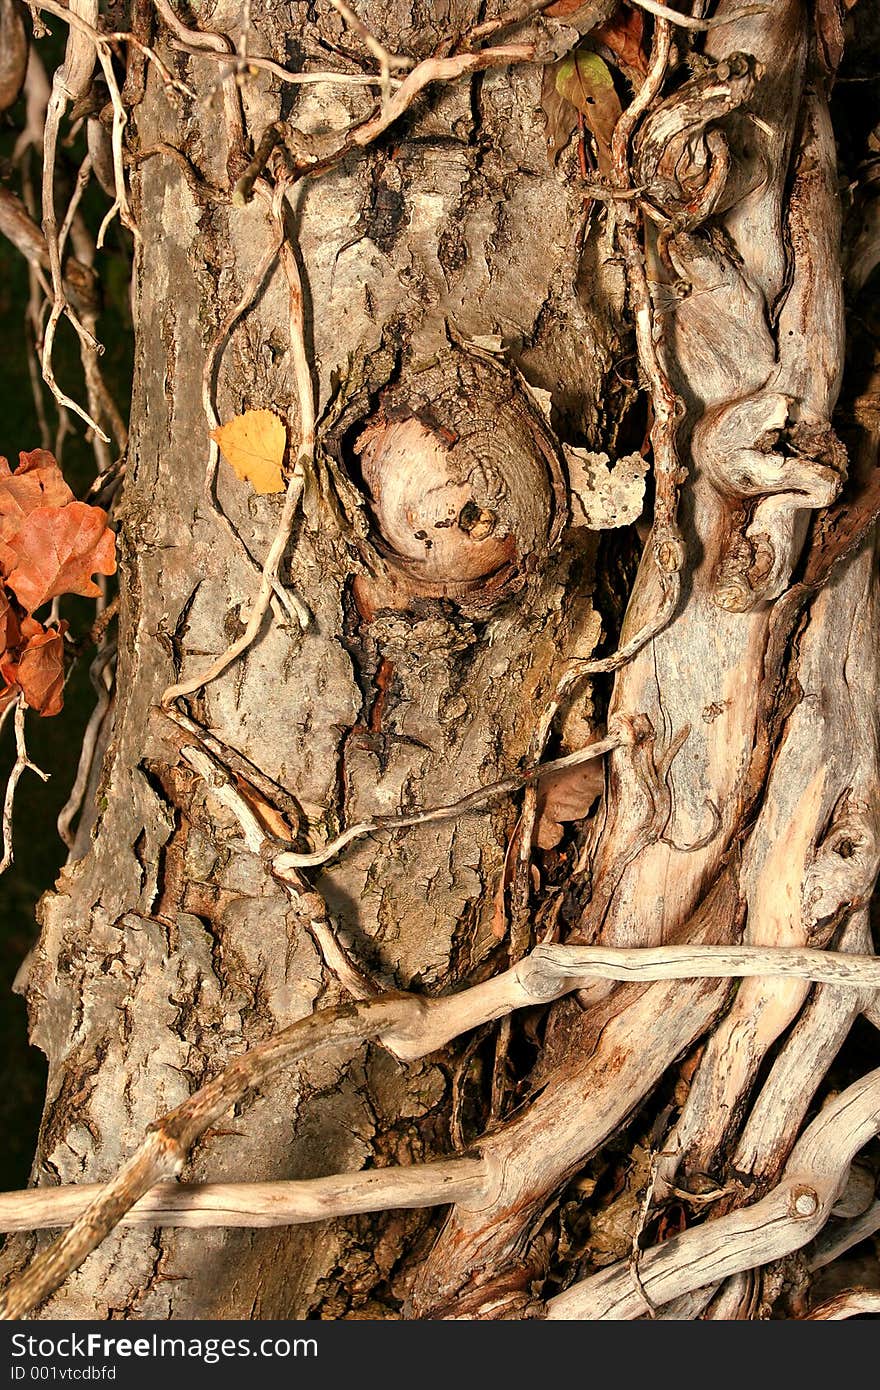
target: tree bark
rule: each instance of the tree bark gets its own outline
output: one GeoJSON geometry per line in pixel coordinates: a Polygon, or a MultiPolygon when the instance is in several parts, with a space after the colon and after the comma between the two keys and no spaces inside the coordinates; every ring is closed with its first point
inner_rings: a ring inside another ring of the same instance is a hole
{"type": "MultiPolygon", "coordinates": [[[[515,769],[529,746],[533,715],[565,655],[589,655],[601,629],[590,599],[594,544],[584,530],[558,546],[565,507],[541,449],[558,472],[557,451],[525,381],[554,391],[554,410],[572,439],[600,443],[599,417],[632,393],[612,375],[623,334],[620,268],[584,270],[579,251],[584,199],[547,161],[540,115],[540,69],[530,64],[433,89],[385,142],[298,189],[294,214],[319,408],[329,425],[326,457],[291,546],[286,580],[313,614],[305,634],[268,624],[251,651],[192,705],[201,723],[275,783],[294,832],[445,801],[515,769]],[[509,478],[507,528],[522,546],[499,593],[456,605],[458,557],[427,596],[399,597],[370,622],[361,613],[354,583],[370,584],[363,532],[383,542],[361,491],[349,517],[321,495],[338,488],[345,507],[360,476],[357,440],[377,415],[406,409],[469,435],[468,448],[485,459],[484,490],[505,482],[493,450],[523,455],[523,476],[509,478]],[[497,364],[468,340],[498,334],[506,346],[497,364]]],[[[154,147],[179,146],[210,181],[226,180],[220,96],[195,104],[166,91],[152,68],[135,115],[134,210],[141,236],[135,267],[136,362],[130,445],[119,535],[122,560],[119,670],[113,736],[102,773],[96,827],[41,908],[42,934],[27,976],[33,1039],[50,1057],[48,1099],[34,1173],[37,1182],[92,1182],[108,1177],[153,1120],[246,1046],[341,995],[286,893],[240,843],[229,817],[179,759],[176,730],[155,711],[164,687],[199,670],[235,636],[256,584],[242,547],[213,517],[203,491],[207,442],[201,371],[211,341],[275,233],[261,201],[239,211],[215,200],[154,147]]],[[[303,1232],[130,1232],[110,1239],[42,1310],[42,1317],[337,1317],[352,1307],[394,1309],[391,1276],[403,1250],[423,1236],[431,1221],[388,1215],[375,1230],[353,1221],[303,1232]]],[[[513,812],[505,805],[458,821],[371,839],[322,871],[316,884],[376,978],[400,988],[443,989],[477,969],[496,945],[489,927],[513,812]]],[[[300,1178],[447,1152],[448,1065],[403,1066],[369,1048],[344,1067],[326,1063],[280,1080],[201,1144],[186,1172],[191,1178],[300,1178]]],[[[297,426],[282,277],[273,274],[254,308],[232,329],[218,375],[219,416],[271,405],[297,426]]],[[[372,97],[356,87],[284,89],[263,74],[243,87],[248,124],[256,135],[282,112],[305,130],[335,128],[368,111],[372,97]]],[[[323,41],[357,46],[332,10],[313,23],[304,4],[268,15],[255,6],[251,49],[327,67],[323,41]]],[[[277,503],[252,497],[221,463],[218,499],[250,553],[262,561],[276,524],[277,503]]],[[[425,58],[442,34],[405,4],[365,8],[362,18],[391,47],[425,58]]],[[[216,83],[216,64],[163,51],[177,72],[203,89],[216,83]]],[[[444,34],[474,22],[477,6],[458,3],[444,17],[444,34]]],[[[571,716],[567,746],[583,742],[584,706],[571,716]]],[[[201,15],[206,30],[235,24],[235,13],[201,15]]],[[[34,1248],[11,1246],[7,1268],[34,1248]]]]}
{"type": "MultiPolygon", "coordinates": [[[[256,1042],[348,997],[314,939],[313,894],[290,892],[187,753],[193,737],[162,701],[167,688],[196,680],[245,628],[282,501],[255,495],[224,462],[206,490],[209,420],[271,407],[289,426],[292,459],[303,429],[288,283],[274,262],[270,175],[295,167],[285,229],[302,285],[319,442],[280,577],[309,620],[269,618],[237,662],[188,697],[187,715],[222,747],[239,791],[273,804],[272,832],[298,851],[330,840],[342,827],[452,802],[529,764],[539,715],[569,680],[551,736],[554,757],[620,728],[632,731],[608,756],[603,798],[559,849],[531,850],[529,810],[498,799],[457,818],[375,833],[349,845],[310,879],[363,975],[379,988],[438,996],[502,970],[542,934],[612,947],[747,944],[871,952],[865,910],[878,869],[877,592],[872,492],[877,423],[854,408],[846,494],[847,451],[832,427],[844,352],[836,157],[815,13],[800,0],[781,0],[757,14],[720,0],[699,62],[677,67],[681,33],[654,21],[656,92],[623,156],[647,205],[644,267],[634,201],[585,198],[577,140],[549,159],[545,69],[579,42],[577,18],[526,17],[499,34],[507,59],[427,88],[374,142],[326,155],[345,127],[369,117],[375,95],[361,85],[285,85],[261,67],[236,82],[221,65],[223,43],[184,53],[160,4],[156,51],[199,99],[167,86],[152,63],[129,121],[136,347],[131,429],[120,522],[120,654],[112,726],[95,801],[59,883],[40,905],[41,934],[25,979],[33,1039],[49,1057],[48,1095],[33,1176],[37,1186],[103,1183],[137,1147],[148,1127],[256,1042]],[[601,544],[573,497],[577,458],[638,451],[649,428],[654,450],[653,520],[620,633],[621,596],[640,549],[633,529],[601,544]],[[571,676],[618,645],[632,651],[610,685],[571,676]],[[279,119],[295,132],[257,177],[248,160],[279,119]],[[634,323],[654,415],[647,423],[631,363],[634,323]]],[[[376,1044],[309,1060],[256,1089],[194,1145],[185,1182],[293,1181],[446,1158],[462,1147],[499,1175],[490,1197],[438,1211],[399,1211],[275,1229],[121,1227],[38,1309],[40,1318],[185,1318],[641,1316],[646,1305],[621,1267],[543,1305],[533,1288],[547,1274],[547,1209],[689,1053],[688,1078],[650,1183],[658,1202],[710,1178],[727,1187],[717,1212],[722,1237],[784,1201],[804,1120],[831,1058],[871,996],[788,978],[730,981],[701,977],[639,984],[592,981],[495,1044],[481,1035],[409,1064],[376,1044]]],[[[247,48],[301,69],[361,71],[359,38],[333,7],[254,5],[247,48]]],[[[369,1],[357,13],[389,53],[441,59],[484,15],[476,0],[450,0],[441,17],[405,0],[369,1]]],[[[711,1218],[681,1256],[654,1251],[647,1267],[663,1301],[692,1297],[690,1317],[746,1306],[742,1259],[711,1270],[711,1218]]],[[[238,4],[196,5],[192,32],[238,32],[238,4]]],[[[14,1277],[49,1240],[43,1234],[9,1240],[0,1269],[14,1277]]],[[[836,1150],[821,1200],[826,1219],[848,1167],[836,1150]]]]}

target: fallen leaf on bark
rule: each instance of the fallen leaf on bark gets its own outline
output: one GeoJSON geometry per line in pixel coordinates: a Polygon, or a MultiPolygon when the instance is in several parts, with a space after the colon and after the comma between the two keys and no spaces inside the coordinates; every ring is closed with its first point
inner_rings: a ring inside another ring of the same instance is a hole
{"type": "Polygon", "coordinates": [[[17,663],[5,661],[0,668],[0,673],[10,687],[18,685],[28,706],[46,718],[59,713],[63,705],[64,671],[64,657],[63,634],[67,625],[61,622],[58,629],[40,629],[38,633],[31,635],[17,663]]]}
{"type": "Polygon", "coordinates": [[[100,508],[75,501],[61,507],[38,507],[25,516],[17,530],[0,544],[0,567],[7,584],[27,612],[31,613],[57,594],[74,593],[89,597],[99,597],[100,590],[90,577],[94,574],[112,575],[116,569],[114,533],[106,526],[107,514],[100,508]]]}
{"type": "Polygon", "coordinates": [[[542,82],[542,108],[545,120],[545,137],[548,155],[551,165],[555,165],[561,152],[568,143],[577,127],[578,121],[577,110],[559,92],[556,85],[557,65],[553,64],[544,67],[542,82]]]}
{"type": "Polygon", "coordinates": [[[566,56],[555,65],[556,71],[555,85],[558,93],[582,115],[595,140],[600,173],[607,174],[611,167],[610,149],[613,132],[622,111],[609,66],[595,53],[582,46],[566,56]]]}
{"type": "Polygon", "coordinates": [[[53,455],[44,449],[20,453],[18,467],[13,473],[6,458],[0,456],[0,541],[4,541],[18,529],[24,517],[39,508],[61,508],[74,500],[73,494],[67,484],[53,455]]]}
{"type": "Polygon", "coordinates": [[[281,420],[270,410],[251,410],[234,417],[225,424],[210,432],[210,436],[216,443],[238,477],[243,481],[249,481],[257,494],[277,493],[285,490],[282,468],[286,446],[286,429],[281,420]]]}
{"type": "Polygon", "coordinates": [[[535,844],[543,850],[553,849],[562,838],[564,823],[585,818],[604,789],[604,773],[601,759],[597,758],[541,779],[538,802],[538,813],[535,831],[535,844]]]}
{"type": "Polygon", "coordinates": [[[643,48],[644,18],[641,11],[621,6],[609,20],[595,29],[591,36],[595,41],[603,44],[615,54],[623,69],[635,74],[646,74],[649,66],[649,59],[643,48]]]}
{"type": "Polygon", "coordinates": [[[567,20],[576,26],[580,32],[586,32],[608,18],[616,8],[617,0],[556,0],[542,13],[547,17],[567,20]]]}

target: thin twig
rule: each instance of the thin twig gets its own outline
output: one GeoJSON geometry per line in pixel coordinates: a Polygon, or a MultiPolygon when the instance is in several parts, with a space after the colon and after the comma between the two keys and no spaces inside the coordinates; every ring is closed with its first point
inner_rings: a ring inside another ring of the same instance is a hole
{"type": "Polygon", "coordinates": [[[494,19],[485,21],[470,28],[455,47],[461,48],[480,42],[504,29],[523,22],[539,15],[552,4],[555,0],[526,0],[494,19]]]}
{"type": "MultiPolygon", "coordinates": [[[[196,49],[197,53],[206,52],[224,55],[227,59],[233,52],[234,46],[228,37],[213,32],[191,29],[180,20],[168,0],[154,0],[154,5],[158,14],[180,43],[196,49]]],[[[234,71],[222,77],[222,89],[228,142],[227,168],[231,169],[243,156],[245,147],[245,134],[240,95],[234,71]]]]}
{"type": "Polygon", "coordinates": [[[40,435],[41,447],[47,450],[51,448],[51,438],[46,414],[43,394],[42,377],[39,367],[41,357],[42,329],[41,307],[43,302],[40,292],[39,276],[32,265],[28,265],[29,290],[28,303],[26,308],[27,364],[32,396],[40,435]]]}
{"type": "MultiPolygon", "coordinates": [[[[328,70],[301,72],[292,72],[274,59],[263,56],[248,54],[245,66],[267,71],[284,83],[294,85],[306,85],[333,84],[366,87],[374,87],[381,84],[382,78],[371,74],[355,73],[341,73],[328,70]]],[[[244,58],[241,54],[208,51],[174,39],[170,45],[179,51],[215,62],[232,66],[237,58],[244,58]]],[[[400,79],[390,78],[391,88],[400,86],[400,79]]]]}
{"type": "MultiPolygon", "coordinates": [[[[130,37],[122,34],[103,34],[74,11],[51,0],[33,0],[33,8],[53,14],[69,25],[82,37],[89,38],[102,69],[113,109],[112,143],[116,197],[122,222],[138,239],[139,234],[129,207],[125,185],[123,166],[122,134],[127,122],[127,117],[113,68],[109,40],[130,37]]],[[[99,236],[98,245],[102,242],[99,236]]]]}
{"type": "Polygon", "coordinates": [[[731,12],[711,18],[697,18],[680,12],[655,0],[631,0],[632,4],[658,18],[671,24],[694,31],[705,31],[731,24],[743,18],[766,13],[772,8],[767,4],[749,5],[731,12]]]}
{"type": "MultiPolygon", "coordinates": [[[[636,635],[610,658],[573,664],[561,679],[534,732],[531,751],[534,761],[540,757],[566,691],[586,676],[619,669],[670,623],[678,607],[684,551],[677,523],[678,488],[683,477],[675,440],[677,420],[684,410],[659,362],[654,337],[653,310],[638,232],[638,208],[624,199],[615,205],[618,234],[624,259],[631,307],[634,315],[639,362],[649,383],[653,414],[651,437],[654,462],[655,492],[652,550],[661,581],[662,599],[657,613],[636,635]]],[[[671,28],[662,18],[656,23],[651,62],[644,83],[617,122],[611,142],[612,182],[619,193],[633,192],[628,150],[636,127],[661,90],[671,54],[671,28]]],[[[537,793],[532,787],[524,798],[517,865],[512,892],[511,951],[521,953],[527,944],[525,937],[528,909],[532,844],[537,813],[537,793]]]]}
{"type": "MultiPolygon", "coordinates": [[[[352,150],[365,148],[376,140],[397,120],[401,117],[425,88],[439,82],[450,82],[488,68],[534,61],[536,50],[531,44],[501,46],[444,58],[429,58],[418,64],[375,114],[339,133],[310,136],[292,129],[283,130],[283,138],[295,161],[295,178],[313,176],[331,169],[352,150]]],[[[233,193],[234,200],[247,202],[254,181],[261,170],[253,164],[238,182],[233,193]]]]}
{"type": "Polygon", "coordinates": [[[620,731],[572,753],[507,776],[467,794],[455,802],[396,816],[382,816],[350,826],[319,850],[308,853],[285,852],[275,860],[276,869],[319,867],[338,855],[352,841],[382,831],[388,832],[425,824],[452,820],[473,811],[484,811],[494,802],[536,783],[546,776],[581,765],[631,741],[628,729],[621,724],[620,731]]]}
{"type": "Polygon", "coordinates": [[[630,1274],[649,1319],[654,1320],[657,1315],[657,1309],[645,1290],[639,1271],[639,1264],[642,1254],[641,1239],[647,1224],[653,1204],[658,1175],[658,1163],[659,1155],[652,1153],[649,1178],[633,1231],[629,1261],[630,1274]]]}
{"type": "Polygon", "coordinates": [[[379,78],[383,110],[391,98],[391,71],[409,70],[413,66],[412,60],[393,54],[375,37],[344,0],[329,0],[329,2],[340,15],[346,24],[360,39],[369,52],[376,60],[379,67],[379,78]]]}
{"type": "MultiPolygon", "coordinates": [[[[107,386],[99,365],[100,354],[80,340],[80,353],[86,387],[88,408],[95,419],[105,419],[120,453],[126,449],[128,432],[107,386]]],[[[71,225],[71,233],[78,261],[90,269],[94,265],[96,245],[84,221],[75,208],[67,210],[71,225]]],[[[111,453],[105,442],[93,433],[92,442],[98,477],[106,475],[112,465],[111,453]]],[[[83,309],[83,324],[94,338],[97,331],[97,310],[90,306],[83,309]]],[[[81,179],[85,184],[90,167],[85,161],[80,173],[81,179]]]]}
{"type": "Polygon", "coordinates": [[[130,44],[138,49],[148,61],[155,66],[164,85],[194,100],[198,100],[198,94],[184,82],[172,74],[159,56],[152,48],[130,32],[124,31],[115,31],[102,36],[109,41],[130,44]]]}
{"type": "MultiPolygon", "coordinates": [[[[216,490],[220,454],[218,446],[210,434],[220,423],[215,402],[216,378],[222,352],[235,325],[253,305],[280,252],[281,239],[276,235],[261,259],[238,301],[231,308],[216,331],[207,352],[203,368],[201,385],[203,410],[209,427],[208,453],[205,476],[205,492],[214,517],[240,549],[255,572],[261,574],[261,567],[251,554],[238,532],[218,501],[216,490]]],[[[275,575],[272,581],[272,589],[276,599],[291,617],[299,622],[299,615],[292,605],[290,597],[275,575]]]]}
{"type": "Polygon", "coordinates": [[[302,819],[302,811],[295,798],[236,749],[222,741],[176,707],[160,709],[161,715],[192,737],[239,781],[251,785],[267,803],[291,822],[293,827],[298,827],[302,819]]]}
{"type": "Polygon", "coordinates": [[[63,261],[66,244],[72,224],[84,192],[91,178],[92,170],[91,155],[87,152],[77,173],[72,195],[64,218],[58,233],[58,250],[59,258],[63,261]]]}
{"type": "Polygon", "coordinates": [[[138,235],[127,201],[122,160],[122,133],[127,119],[113,70],[111,51],[104,37],[79,14],[50,0],[40,0],[38,7],[62,19],[70,27],[63,65],[56,72],[46,113],[43,148],[43,191],[42,196],[43,230],[46,239],[52,282],[52,309],[43,338],[41,366],[44,378],[59,405],[74,410],[105,444],[109,438],[89,413],[63,392],[56,381],[52,363],[55,331],[62,314],[66,314],[83,342],[94,353],[102,350],[94,336],[81,324],[68,303],[63,283],[59,239],[56,220],[54,186],[58,133],[68,103],[82,95],[90,80],[96,54],[104,73],[114,111],[112,141],[117,207],[124,224],[138,235]]]}
{"type": "MultiPolygon", "coordinates": [[[[229,771],[233,751],[208,734],[174,707],[162,710],[165,716],[198,739],[197,747],[185,742],[180,747],[180,756],[202,779],[216,799],[229,810],[238,821],[246,845],[251,852],[265,858],[284,844],[261,820],[242,791],[238,778],[229,771]]],[[[384,987],[369,978],[344,949],[340,941],[338,928],[332,923],[324,900],[311,889],[296,869],[273,862],[272,870],[305,921],[306,928],[312,936],[326,965],[354,999],[359,1000],[376,997],[384,987]]],[[[253,773],[249,767],[246,777],[253,773]]]]}
{"type": "MultiPolygon", "coordinates": [[[[43,782],[48,781],[49,776],[29,760],[25,738],[25,729],[26,707],[23,696],[19,694],[8,708],[14,708],[14,723],[16,758],[7,781],[2,813],[3,856],[0,860],[0,874],[4,873],[12,865],[14,856],[13,845],[13,822],[15,797],[18,784],[25,770],[33,771],[43,782]]],[[[8,716],[8,709],[3,712],[0,729],[8,716]]]]}
{"type": "MultiPolygon", "coordinates": [[[[825,1106],[795,1146],[780,1183],[758,1202],[688,1230],[643,1253],[640,1278],[652,1301],[659,1306],[705,1285],[784,1256],[804,1246],[824,1226],[854,1155],[880,1130],[880,1068],[859,1079],[825,1106]]],[[[643,1307],[631,1284],[628,1264],[625,1260],[575,1284],[548,1302],[548,1319],[627,1319],[638,1317],[643,1307]]]]}
{"type": "Polygon", "coordinates": [[[74,820],[82,806],[91,773],[98,741],[110,703],[112,684],[105,683],[104,676],[108,666],[115,656],[117,644],[109,643],[101,648],[91,664],[89,673],[92,685],[96,692],[97,700],[84,732],[75,779],[69,795],[57,818],[57,828],[59,836],[69,851],[74,847],[75,836],[71,828],[74,820]]]}

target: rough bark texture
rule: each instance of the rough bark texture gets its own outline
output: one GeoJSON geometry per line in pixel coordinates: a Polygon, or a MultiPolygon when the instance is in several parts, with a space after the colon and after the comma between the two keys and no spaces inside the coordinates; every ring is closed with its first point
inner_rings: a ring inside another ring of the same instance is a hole
{"type": "MultiPolygon", "coordinates": [[[[452,800],[523,765],[539,712],[571,659],[589,657],[614,615],[613,562],[625,568],[633,543],[619,545],[597,589],[597,536],[572,520],[565,446],[621,452],[640,446],[645,423],[622,365],[632,350],[612,211],[585,205],[575,146],[548,161],[540,66],[571,48],[577,31],[548,19],[518,26],[541,60],[428,89],[380,141],[297,187],[292,225],[307,296],[307,336],[320,415],[319,450],[282,576],[313,615],[306,631],[272,621],[245,656],[190,703],[194,717],[274,784],[292,833],[320,841],[349,823],[452,800]]],[[[832,427],[844,353],[836,153],[813,7],[790,0],[742,17],[738,0],[720,0],[703,54],[644,119],[633,147],[634,179],[664,216],[646,238],[657,366],[684,404],[680,423],[682,590],[673,619],[617,673],[612,692],[579,686],[556,724],[560,752],[591,742],[606,717],[637,722],[641,736],[610,754],[602,807],[558,861],[569,875],[547,921],[573,941],[622,946],[727,942],[871,949],[865,911],[878,867],[877,590],[874,530],[851,517],[850,547],[810,521],[842,491],[848,456],[832,427]]],[[[237,821],[178,755],[180,732],[156,707],[167,685],[196,675],[241,632],[256,581],[246,555],[206,498],[202,371],[212,341],[276,234],[264,200],[230,207],[155,148],[174,144],[216,185],[244,170],[223,139],[221,91],[207,105],[163,88],[152,68],[134,122],[137,346],[131,444],[121,513],[122,607],[115,720],[97,797],[97,817],[41,911],[42,934],[26,979],[34,1039],[51,1060],[35,1180],[90,1184],[110,1176],[150,1124],[250,1044],[344,996],[267,862],[246,848],[237,821]]],[[[502,1100],[485,1135],[465,1131],[498,1178],[486,1203],[454,1207],[438,1237],[437,1214],[395,1213],[282,1230],[122,1230],[103,1244],[40,1311],[40,1317],[529,1317],[548,1258],[541,1223],[562,1190],[697,1042],[651,1184],[657,1198],[707,1178],[726,1184],[719,1229],[751,1230],[733,1211],[780,1182],[828,1061],[866,1001],[793,979],[593,984],[517,1035],[518,1113],[502,1100]]],[[[382,987],[437,994],[492,968],[499,887],[517,814],[509,806],[360,841],[314,880],[356,957],[382,987]]],[[[406,1066],[368,1046],[346,1065],[318,1060],[251,1097],[198,1144],[184,1177],[215,1182],[311,1177],[448,1155],[455,1050],[406,1066]]],[[[276,274],[229,337],[216,382],[219,415],[274,405],[297,427],[283,278],[276,274]]],[[[279,115],[320,136],[368,113],[372,99],[357,87],[282,88],[264,71],[242,86],[253,141],[279,115]]],[[[255,3],[251,48],[314,67],[353,42],[338,15],[294,4],[264,15],[255,3]]],[[[358,13],[387,47],[421,59],[479,18],[474,0],[434,8],[375,0],[358,13]]],[[[741,1269],[692,1260],[667,1285],[690,1316],[745,1316],[752,1290],[741,1269]]],[[[218,502],[253,556],[263,560],[277,523],[278,499],[253,497],[221,463],[218,502]]],[[[624,1268],[550,1306],[550,1316],[639,1316],[645,1306],[624,1268]]],[[[644,548],[620,643],[651,624],[665,597],[652,544],[644,548]]],[[[875,464],[876,422],[858,412],[848,443],[855,494],[875,464]]],[[[202,92],[218,64],[171,53],[177,71],[202,92]]],[[[196,11],[204,28],[236,30],[237,3],[196,11]]],[[[851,1158],[836,1151],[821,1210],[827,1216],[851,1158]]],[[[43,1237],[9,1242],[2,1269],[14,1271],[43,1237]]],[[[651,1270],[676,1263],[653,1251],[651,1270]]]]}
{"type": "MultiPolygon", "coordinates": [[[[201,399],[201,368],[209,342],[274,233],[259,201],[241,212],[199,201],[176,166],[158,154],[138,168],[135,209],[143,240],[135,271],[136,366],[132,437],[120,531],[123,562],[121,659],[113,741],[103,771],[94,841],[41,906],[43,933],[27,979],[34,1040],[51,1058],[48,1101],[35,1172],[38,1181],[94,1181],[110,1174],[154,1118],[250,1042],[336,998],[338,989],[288,900],[186,768],[150,707],[176,674],[191,675],[234,636],[255,581],[238,548],[209,512],[202,492],[207,438],[201,399]]],[[[470,415],[490,464],[496,426],[492,382],[540,424],[540,413],[506,362],[547,390],[570,439],[598,444],[626,391],[611,374],[619,344],[622,285],[619,267],[587,271],[579,257],[583,195],[547,162],[540,111],[540,69],[493,73],[430,92],[384,143],[301,189],[297,220],[320,408],[339,415],[339,466],[358,472],[353,443],[375,412],[382,387],[427,405],[419,373],[447,371],[448,425],[470,415]],[[450,345],[449,335],[503,337],[502,373],[450,345]]],[[[415,805],[441,803],[517,767],[561,656],[589,654],[600,632],[589,584],[594,547],[584,530],[548,557],[548,534],[531,536],[537,574],[470,617],[434,597],[366,623],[351,590],[364,569],[354,529],[339,528],[316,488],[291,548],[289,582],[315,615],[305,635],[268,625],[255,649],[206,693],[196,712],[224,740],[286,789],[312,824],[326,827],[415,805]]],[[[356,1222],[302,1232],[127,1233],[109,1242],[43,1311],[44,1316],[337,1316],[374,1294],[393,1307],[388,1276],[425,1219],[390,1216],[364,1238],[356,1222]]],[[[488,928],[513,814],[507,808],[367,842],[320,876],[318,886],[379,979],[436,992],[474,969],[495,943],[488,928]]],[[[439,1065],[404,1068],[376,1051],[340,1071],[329,1064],[280,1082],[199,1147],[191,1177],[305,1177],[446,1151],[447,1071],[439,1065]]],[[[253,312],[233,331],[219,377],[220,415],[294,399],[286,342],[286,292],[276,275],[253,312]]],[[[226,152],[217,137],[219,97],[205,110],[165,91],[152,72],[134,117],[138,147],[176,143],[210,176],[222,182],[226,152]]],[[[326,66],[318,36],[344,43],[342,22],[331,12],[315,25],[297,5],[257,19],[254,50],[313,54],[326,66]]],[[[281,109],[305,129],[339,127],[369,108],[369,96],[331,87],[281,93],[281,109]]],[[[266,553],[278,504],[253,497],[221,466],[219,500],[255,556],[266,553]]],[[[424,57],[441,34],[404,3],[362,15],[392,45],[424,57]]],[[[264,75],[246,86],[247,119],[256,133],[279,113],[278,85],[264,75]]],[[[443,33],[474,20],[467,2],[443,14],[443,33]]],[[[205,13],[205,27],[235,26],[236,7],[205,13]]],[[[178,71],[210,79],[214,65],[177,58],[178,71]]],[[[513,507],[533,505],[534,480],[513,499],[513,507]]],[[[577,747],[586,726],[576,711],[569,736],[577,747]]]]}

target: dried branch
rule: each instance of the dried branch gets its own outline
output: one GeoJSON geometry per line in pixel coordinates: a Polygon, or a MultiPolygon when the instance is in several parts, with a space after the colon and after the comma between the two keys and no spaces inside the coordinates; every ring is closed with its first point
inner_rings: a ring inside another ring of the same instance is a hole
{"type": "MultiPolygon", "coordinates": [[[[480,1201],[490,1170],[480,1158],[462,1157],[422,1165],[374,1169],[301,1181],[201,1184],[162,1183],[152,1188],[125,1213],[119,1224],[129,1226],[204,1228],[227,1227],[269,1227],[293,1225],[368,1212],[480,1201]]],[[[0,1194],[0,1231],[9,1232],[64,1227],[77,1219],[102,1191],[100,1184],[52,1187],[0,1194]]]]}
{"type": "Polygon", "coordinates": [[[15,797],[18,784],[24,772],[29,769],[44,782],[48,781],[49,775],[31,762],[28,756],[25,738],[26,707],[23,698],[20,694],[6,708],[0,718],[0,729],[5,722],[10,710],[14,708],[14,723],[16,758],[8,778],[5,793],[2,814],[3,855],[0,861],[0,874],[6,872],[13,862],[13,821],[15,797]]]}
{"type": "MultiPolygon", "coordinates": [[[[549,1002],[597,977],[630,980],[711,978],[735,978],[744,974],[777,973],[847,986],[880,988],[880,961],[873,957],[842,956],[820,951],[759,950],[755,948],[702,948],[692,946],[635,950],[541,945],[507,972],[455,995],[431,999],[394,994],[318,1012],[295,1023],[236,1058],[220,1074],[152,1127],[142,1145],[61,1236],[0,1294],[0,1320],[21,1318],[59,1286],[119,1223],[126,1212],[157,1183],[179,1172],[193,1143],[251,1090],[278,1072],[329,1048],[350,1050],[367,1041],[379,1042],[401,1061],[412,1061],[436,1051],[460,1034],[521,1007],[549,1002]]],[[[880,1113],[880,1073],[873,1073],[875,1090],[869,1094],[880,1113]]],[[[697,1284],[687,1285],[655,1301],[667,1301],[697,1284]]],[[[812,1224],[800,1245],[819,1229],[822,1221],[812,1224]]],[[[880,1116],[871,1113],[872,1133],[880,1126],[880,1116]]],[[[842,1097],[829,1109],[845,1110],[842,1097]]],[[[655,1252],[647,1252],[643,1262],[648,1268],[655,1252]]],[[[795,1151],[800,1153],[818,1120],[795,1151]]],[[[847,1155],[847,1166],[864,1139],[847,1155]]]]}
{"type": "Polygon", "coordinates": [[[808,1314],[808,1320],[841,1320],[864,1315],[880,1316],[880,1290],[874,1288],[860,1287],[841,1292],[815,1308],[808,1314]]]}
{"type": "MultiPolygon", "coordinates": [[[[691,1229],[642,1254],[640,1278],[652,1302],[659,1305],[728,1276],[783,1257],[805,1245],[825,1223],[846,1176],[853,1157],[880,1129],[880,1068],[854,1083],[827,1105],[796,1144],[781,1181],[766,1197],[746,1208],[691,1229]]],[[[548,1301],[548,1319],[623,1319],[639,1317],[643,1307],[632,1285],[628,1263],[623,1261],[579,1283],[548,1301]]]]}
{"type": "Polygon", "coordinates": [[[824,1267],[861,1242],[868,1239],[880,1229],[880,1200],[874,1202],[860,1215],[842,1224],[823,1230],[808,1255],[809,1268],[812,1272],[824,1267]]]}

